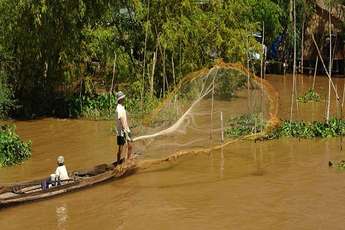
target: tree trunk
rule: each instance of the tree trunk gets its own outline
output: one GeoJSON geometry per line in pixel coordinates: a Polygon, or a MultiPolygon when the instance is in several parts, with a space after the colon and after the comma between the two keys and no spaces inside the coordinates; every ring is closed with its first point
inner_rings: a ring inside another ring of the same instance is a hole
{"type": "Polygon", "coordinates": [[[172,70],[173,78],[174,88],[176,86],[176,82],[175,69],[174,60],[173,55],[172,53],[171,59],[172,65],[172,70]]]}
{"type": "Polygon", "coordinates": [[[112,80],[110,89],[109,93],[112,93],[113,91],[114,82],[116,69],[116,63],[117,57],[116,52],[114,58],[113,69],[112,80]]]}
{"type": "Polygon", "coordinates": [[[304,38],[305,22],[305,13],[303,13],[302,31],[301,32],[301,67],[300,65],[301,69],[301,73],[303,76],[304,70],[304,38]]]}
{"type": "Polygon", "coordinates": [[[152,72],[150,80],[150,96],[153,97],[154,89],[154,76],[156,63],[157,57],[157,48],[153,55],[153,61],[152,72]]]}

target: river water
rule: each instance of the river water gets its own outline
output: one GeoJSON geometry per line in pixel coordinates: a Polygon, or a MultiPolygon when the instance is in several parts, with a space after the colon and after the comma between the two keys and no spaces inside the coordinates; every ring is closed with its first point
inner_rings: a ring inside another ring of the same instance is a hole
{"type": "MultiPolygon", "coordinates": [[[[189,156],[153,167],[122,179],[103,184],[84,190],[50,199],[0,210],[0,229],[195,229],[344,229],[343,224],[345,213],[343,206],[345,199],[343,193],[345,185],[344,174],[328,167],[328,160],[344,159],[344,151],[340,150],[341,142],[338,138],[326,139],[301,140],[284,138],[272,141],[262,142],[240,141],[211,153],[189,156]]],[[[32,121],[16,121],[17,131],[25,139],[31,139],[33,143],[33,157],[20,166],[0,169],[0,179],[1,183],[34,179],[50,174],[55,168],[55,160],[58,155],[65,155],[67,169],[89,168],[97,164],[114,160],[116,147],[112,131],[113,122],[69,120],[43,119],[32,121]]],[[[171,143],[187,139],[185,143],[203,136],[194,130],[188,130],[184,133],[178,133],[181,137],[173,139],[167,137],[159,139],[148,147],[140,146],[139,150],[144,149],[144,159],[168,155],[181,149],[181,145],[171,147],[171,143]]],[[[291,92],[291,77],[267,76],[268,80],[280,91],[279,117],[288,118],[290,114],[291,92]]],[[[296,119],[322,119],[325,102],[300,105],[296,119]]],[[[234,100],[231,105],[218,106],[223,110],[227,106],[229,115],[245,113],[246,99],[244,95],[234,100]]],[[[327,87],[321,88],[328,83],[322,78],[317,78],[317,91],[326,96],[327,87]]],[[[312,79],[305,77],[299,87],[301,92],[310,87],[312,79]]],[[[195,147],[203,147],[218,143],[220,138],[214,138],[213,142],[205,141],[195,147]]],[[[199,126],[206,129],[209,119],[199,119],[205,126],[199,126]]],[[[343,84],[342,79],[338,79],[337,84],[342,90],[343,84]]],[[[337,107],[333,106],[334,114],[337,107]]]]}

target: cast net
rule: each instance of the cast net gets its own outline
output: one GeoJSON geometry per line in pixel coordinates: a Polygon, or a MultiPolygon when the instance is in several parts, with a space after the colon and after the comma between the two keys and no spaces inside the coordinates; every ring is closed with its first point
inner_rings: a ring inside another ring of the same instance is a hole
{"type": "MultiPolygon", "coordinates": [[[[274,91],[266,81],[255,76],[247,71],[240,65],[220,63],[209,69],[203,69],[192,73],[186,76],[165,99],[156,110],[152,111],[150,115],[143,118],[141,125],[134,130],[134,152],[143,153],[144,159],[162,159],[182,151],[188,152],[189,151],[207,149],[221,145],[237,138],[235,134],[228,135],[231,121],[238,117],[255,116],[255,134],[260,132],[272,125],[272,121],[276,113],[276,108],[274,100],[274,91]]],[[[235,129],[241,131],[241,125],[235,129]]]]}

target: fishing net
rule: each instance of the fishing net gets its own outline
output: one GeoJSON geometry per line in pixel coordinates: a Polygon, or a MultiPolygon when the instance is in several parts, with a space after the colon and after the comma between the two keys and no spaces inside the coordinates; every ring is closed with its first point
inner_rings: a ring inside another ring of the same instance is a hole
{"type": "Polygon", "coordinates": [[[140,123],[141,125],[134,130],[136,137],[134,140],[134,152],[144,153],[145,159],[158,159],[170,156],[175,153],[183,151],[191,151],[209,148],[219,146],[236,138],[228,135],[226,132],[231,120],[244,115],[253,115],[265,124],[265,127],[257,125],[257,132],[263,131],[263,129],[272,125],[276,108],[274,104],[274,90],[266,81],[251,74],[239,65],[220,63],[209,69],[204,69],[191,73],[184,78],[157,108],[148,116],[144,117],[140,123]]]}

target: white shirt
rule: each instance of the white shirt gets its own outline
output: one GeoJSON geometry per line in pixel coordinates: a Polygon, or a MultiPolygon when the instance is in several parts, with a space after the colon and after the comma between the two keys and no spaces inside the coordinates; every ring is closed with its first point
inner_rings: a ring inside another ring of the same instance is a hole
{"type": "Polygon", "coordinates": [[[65,180],[69,179],[69,178],[66,167],[65,166],[65,165],[61,166],[58,166],[55,172],[55,175],[58,176],[59,176],[60,180],[65,180]]]}
{"type": "Polygon", "coordinates": [[[116,108],[116,125],[117,135],[119,136],[123,136],[124,134],[124,129],[126,132],[130,132],[130,130],[128,126],[127,119],[127,114],[125,109],[123,105],[119,104],[118,104],[116,108]],[[122,118],[123,124],[121,121],[122,118]]]}

